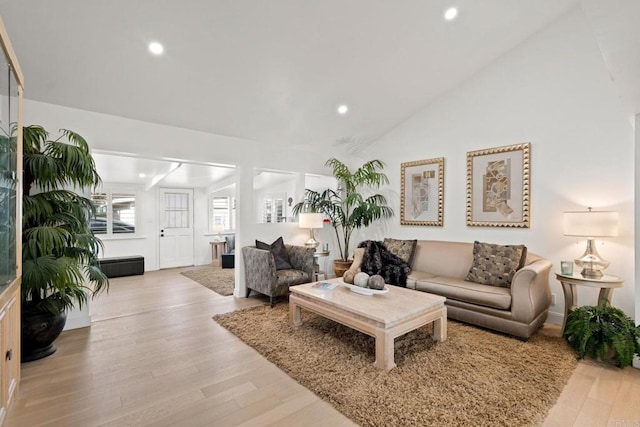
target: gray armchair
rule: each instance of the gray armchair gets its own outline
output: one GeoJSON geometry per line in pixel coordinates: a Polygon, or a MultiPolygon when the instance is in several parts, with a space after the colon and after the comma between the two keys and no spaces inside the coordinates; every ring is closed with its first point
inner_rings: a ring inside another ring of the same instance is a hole
{"type": "Polygon", "coordinates": [[[276,266],[274,258],[270,251],[258,249],[254,246],[242,247],[242,253],[244,262],[245,276],[247,290],[246,294],[247,298],[253,290],[270,297],[271,308],[274,304],[274,298],[289,294],[289,286],[312,282],[314,275],[314,256],[315,249],[301,246],[285,245],[292,265],[293,269],[276,270],[276,266]]]}

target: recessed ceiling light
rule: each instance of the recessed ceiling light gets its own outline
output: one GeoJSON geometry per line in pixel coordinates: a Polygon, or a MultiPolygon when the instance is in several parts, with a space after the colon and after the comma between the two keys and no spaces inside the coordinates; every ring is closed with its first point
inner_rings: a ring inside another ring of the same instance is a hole
{"type": "Polygon", "coordinates": [[[163,45],[157,42],[153,42],[149,44],[149,51],[155,55],[160,55],[164,52],[164,48],[163,45]]]}
{"type": "Polygon", "coordinates": [[[348,111],[348,106],[343,104],[344,105],[340,105],[337,109],[337,112],[342,115],[345,115],[348,111]]]}
{"type": "Polygon", "coordinates": [[[139,176],[141,178],[145,178],[146,176],[147,175],[143,173],[139,173],[138,177],[139,176]]]}
{"type": "Polygon", "coordinates": [[[452,7],[452,8],[447,9],[444,14],[444,18],[449,21],[450,21],[456,18],[457,17],[458,11],[457,9],[452,7]]]}

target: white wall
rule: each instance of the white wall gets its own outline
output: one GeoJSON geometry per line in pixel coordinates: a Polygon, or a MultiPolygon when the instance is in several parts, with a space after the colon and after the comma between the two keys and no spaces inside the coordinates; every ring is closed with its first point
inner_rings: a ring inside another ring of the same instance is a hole
{"type": "Polygon", "coordinates": [[[158,270],[158,253],[157,249],[158,241],[158,216],[157,187],[146,191],[141,187],[136,185],[116,184],[104,183],[103,188],[107,189],[127,191],[134,191],[136,195],[136,210],[137,220],[135,236],[119,235],[110,236],[98,235],[103,242],[104,249],[99,257],[114,257],[136,255],[140,255],[144,257],[145,261],[145,271],[158,270]]]}
{"type": "MultiPolygon", "coordinates": [[[[580,10],[576,9],[490,65],[467,82],[415,115],[358,156],[345,156],[329,145],[322,146],[321,152],[311,152],[122,118],[25,100],[25,124],[42,124],[48,129],[69,128],[83,135],[94,149],[138,154],[144,156],[191,160],[237,165],[236,190],[239,227],[237,235],[237,248],[252,244],[256,238],[269,242],[282,235],[287,242],[302,244],[309,234],[293,223],[277,224],[257,224],[254,217],[253,170],[259,168],[325,174],[324,161],[334,155],[351,163],[377,158],[385,160],[393,189],[400,189],[400,162],[445,156],[445,202],[444,227],[399,226],[398,218],[354,236],[354,243],[363,238],[396,237],[469,241],[478,240],[506,243],[525,243],[531,251],[549,258],[557,270],[560,260],[575,258],[583,252],[585,242],[561,235],[562,212],[592,206],[598,209],[613,209],[620,212],[621,236],[598,247],[600,254],[612,262],[607,272],[625,278],[625,287],[614,292],[613,303],[634,316],[634,245],[633,241],[634,195],[633,133],[631,121],[624,115],[596,44],[580,10]],[[519,230],[465,226],[465,155],[467,151],[525,142],[532,142],[532,189],[531,228],[519,230]]],[[[238,255],[236,262],[237,296],[244,295],[244,280],[241,259],[238,255]]],[[[557,295],[558,303],[552,310],[556,315],[562,312],[563,303],[560,284],[550,278],[552,292],[557,295]]],[[[579,288],[580,304],[595,303],[596,291],[579,288]]],[[[327,226],[316,234],[319,241],[331,241],[332,230],[327,226]]],[[[399,196],[395,190],[392,200],[399,214],[399,196]]],[[[138,252],[148,249],[148,245],[142,242],[138,252]]]]}
{"type": "MultiPolygon", "coordinates": [[[[606,272],[624,278],[625,286],[614,291],[613,304],[634,316],[634,196],[633,131],[629,117],[624,114],[600,53],[580,10],[575,9],[487,67],[468,81],[418,113],[377,142],[365,156],[383,158],[388,166],[393,189],[400,189],[400,163],[443,156],[445,161],[444,227],[399,226],[395,220],[386,232],[396,237],[461,241],[477,240],[507,244],[524,243],[530,250],[551,260],[558,271],[560,260],[577,258],[584,250],[586,242],[562,235],[562,215],[564,211],[586,209],[587,205],[602,210],[620,211],[620,236],[606,241],[597,251],[612,263],[606,272]],[[488,227],[467,227],[465,222],[466,152],[474,150],[514,144],[528,141],[532,144],[531,203],[531,227],[527,229],[503,229],[488,227]]],[[[561,287],[552,274],[550,279],[551,291],[557,295],[558,304],[551,307],[552,320],[559,321],[564,305],[561,287]]],[[[579,304],[594,304],[598,293],[594,290],[579,287],[579,304]]]]}
{"type": "Polygon", "coordinates": [[[204,188],[194,188],[194,243],[195,247],[194,252],[194,259],[195,265],[203,265],[211,263],[211,248],[209,243],[212,239],[209,229],[208,222],[208,201],[209,199],[207,190],[204,188]]]}
{"type": "Polygon", "coordinates": [[[284,200],[283,214],[287,221],[292,217],[292,208],[295,203],[292,203],[290,207],[287,201],[290,196],[297,202],[296,187],[297,177],[291,174],[290,179],[286,179],[263,188],[254,190],[254,197],[256,201],[255,208],[255,222],[262,222],[263,208],[265,199],[279,196],[283,196],[284,200]]]}
{"type": "MultiPolygon", "coordinates": [[[[254,244],[255,239],[271,242],[281,235],[287,243],[302,244],[307,238],[307,234],[293,223],[281,224],[258,224],[255,220],[253,194],[253,175],[255,169],[286,170],[301,174],[308,173],[325,174],[324,161],[332,155],[332,146],[323,146],[320,153],[298,148],[266,144],[248,140],[223,136],[92,112],[39,102],[27,99],[24,104],[25,125],[38,124],[54,132],[61,128],[74,130],[85,138],[92,149],[114,152],[136,154],[143,157],[237,165],[236,186],[236,195],[238,210],[238,232],[236,236],[236,248],[254,244]]],[[[158,268],[157,251],[157,200],[153,208],[143,221],[146,238],[135,240],[117,240],[106,242],[105,256],[118,254],[142,254],[148,269],[158,268]]],[[[208,240],[200,230],[196,255],[197,264],[210,258],[208,240]]],[[[241,256],[236,256],[236,296],[245,295],[243,266],[241,256]]],[[[206,209],[200,209],[198,216],[206,215],[206,209]]],[[[200,201],[193,199],[200,206],[200,201]]]]}
{"type": "MultiPolygon", "coordinates": [[[[636,212],[640,211],[640,185],[636,184],[640,181],[640,114],[636,114],[634,119],[635,141],[634,147],[635,149],[635,206],[636,212]]],[[[640,269],[636,269],[636,274],[635,278],[636,282],[636,325],[640,325],[640,269]]],[[[636,253],[635,260],[636,265],[640,265],[640,242],[636,238],[635,249],[636,253]]],[[[635,229],[637,230],[640,226],[640,217],[635,214],[635,229]]],[[[640,369],[640,358],[636,357],[633,362],[633,366],[640,369]]]]}

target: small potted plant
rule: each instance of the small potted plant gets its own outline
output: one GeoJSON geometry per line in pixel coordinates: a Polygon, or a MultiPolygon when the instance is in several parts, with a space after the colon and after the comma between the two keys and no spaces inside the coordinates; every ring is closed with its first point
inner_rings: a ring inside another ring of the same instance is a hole
{"type": "Polygon", "coordinates": [[[388,206],[386,198],[382,195],[374,192],[382,186],[389,183],[388,178],[382,171],[385,164],[379,160],[370,160],[352,172],[344,163],[335,158],[331,158],[324,164],[330,168],[339,185],[337,189],[326,189],[320,193],[306,188],[304,201],[297,203],[293,209],[293,214],[297,215],[301,212],[317,212],[326,215],[335,231],[340,259],[334,260],[336,277],[341,277],[351,264],[348,260],[350,241],[353,231],[368,226],[377,220],[391,218],[394,214],[392,208],[388,206]]]}
{"type": "Polygon", "coordinates": [[[586,356],[613,364],[621,368],[631,365],[635,355],[640,355],[640,327],[620,309],[607,305],[600,305],[596,306],[582,306],[570,312],[567,319],[564,335],[570,344],[578,353],[578,359],[582,359],[586,356]]]}

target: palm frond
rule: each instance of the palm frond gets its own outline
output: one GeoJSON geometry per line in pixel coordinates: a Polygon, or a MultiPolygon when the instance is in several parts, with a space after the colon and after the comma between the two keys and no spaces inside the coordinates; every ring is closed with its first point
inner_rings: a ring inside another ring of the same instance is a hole
{"type": "Polygon", "coordinates": [[[366,195],[373,190],[389,183],[388,177],[383,173],[384,163],[379,160],[372,160],[365,163],[359,168],[352,172],[344,163],[335,158],[329,158],[324,165],[331,168],[332,172],[338,183],[337,189],[326,189],[321,192],[315,191],[309,189],[305,190],[304,201],[297,203],[292,210],[294,215],[307,211],[323,213],[329,218],[336,234],[341,259],[346,260],[349,253],[349,244],[353,230],[368,226],[377,220],[391,218],[394,214],[385,197],[380,194],[366,195]]]}
{"type": "Polygon", "coordinates": [[[88,294],[94,294],[108,289],[109,281],[98,267],[97,257],[103,243],[92,232],[89,225],[96,209],[89,199],[67,188],[71,187],[82,189],[98,185],[100,180],[86,140],[74,132],[62,128],[60,137],[52,141],[42,126],[23,127],[24,142],[23,219],[23,274],[22,301],[31,307],[56,314],[77,304],[81,307],[86,302],[88,294]],[[32,189],[39,190],[31,195],[32,189]]]}

